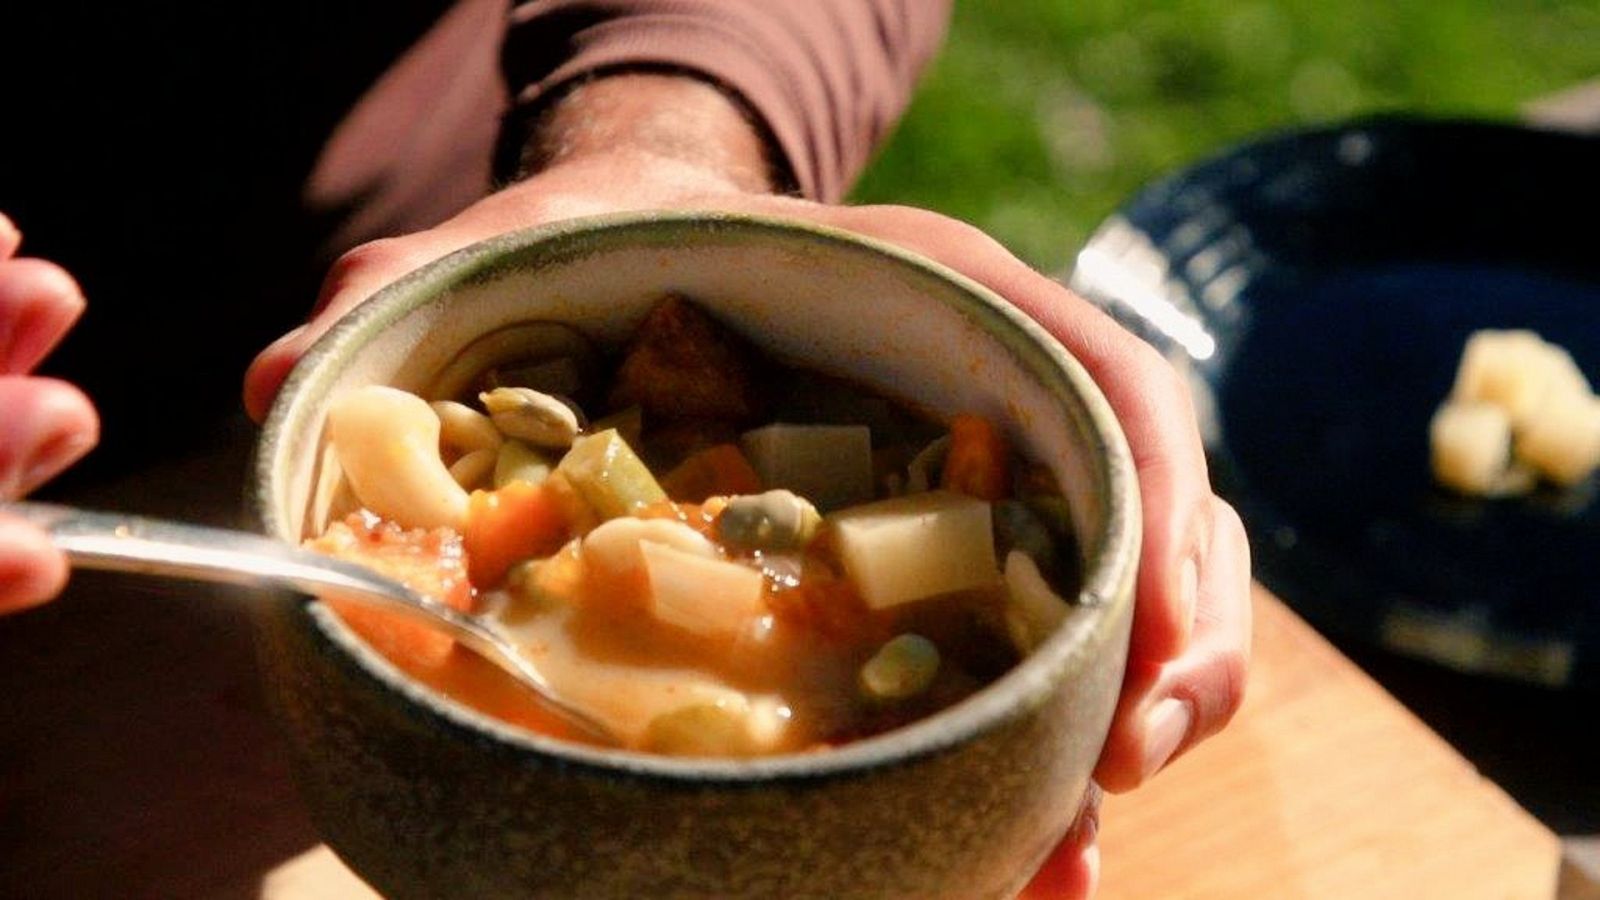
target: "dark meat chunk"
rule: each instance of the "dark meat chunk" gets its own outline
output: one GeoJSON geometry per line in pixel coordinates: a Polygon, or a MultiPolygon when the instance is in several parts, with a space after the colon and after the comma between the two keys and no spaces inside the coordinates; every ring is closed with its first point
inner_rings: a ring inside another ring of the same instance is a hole
{"type": "Polygon", "coordinates": [[[682,297],[669,296],[654,308],[642,324],[628,348],[616,376],[610,400],[613,409],[636,405],[642,407],[648,420],[676,421],[694,419],[742,423],[756,419],[762,411],[758,391],[758,357],[748,343],[710,318],[682,297]]]}

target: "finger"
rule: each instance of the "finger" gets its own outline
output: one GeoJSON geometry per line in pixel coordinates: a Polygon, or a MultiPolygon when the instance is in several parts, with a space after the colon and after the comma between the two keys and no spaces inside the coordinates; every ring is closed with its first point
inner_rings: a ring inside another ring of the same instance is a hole
{"type": "Polygon", "coordinates": [[[470,242],[466,236],[435,231],[376,241],[353,249],[334,263],[324,281],[310,320],[272,343],[253,360],[245,376],[243,398],[246,411],[258,423],[264,421],[278,392],[289,373],[310,346],[355,306],[400,277],[470,242]]]}
{"type": "Polygon", "coordinates": [[[1234,510],[1220,499],[1212,499],[1211,541],[1200,570],[1197,614],[1192,641],[1178,658],[1159,664],[1144,662],[1131,666],[1095,777],[1110,791],[1125,791],[1138,786],[1187,750],[1224,727],[1243,702],[1250,656],[1251,622],[1250,551],[1243,526],[1234,510]]]}
{"type": "Polygon", "coordinates": [[[0,513],[0,615],[18,611],[38,605],[59,594],[67,580],[68,566],[64,558],[44,533],[32,525],[14,517],[0,513]]]}
{"type": "Polygon", "coordinates": [[[25,495],[82,457],[98,439],[98,418],[88,398],[74,386],[59,380],[18,376],[0,376],[0,409],[6,412],[0,419],[0,499],[12,499],[25,495]]]}
{"type": "Polygon", "coordinates": [[[313,332],[309,323],[295,328],[273,342],[256,356],[248,368],[244,380],[243,401],[248,415],[258,424],[264,422],[277,395],[294,366],[322,329],[313,332]]]}
{"type": "MultiPolygon", "coordinates": [[[[57,344],[83,312],[86,303],[76,281],[63,268],[44,260],[25,258],[0,261],[0,374],[21,374],[32,370],[57,344]]],[[[4,243],[4,235],[0,232],[0,243],[4,243]]]]}
{"type": "Polygon", "coordinates": [[[1090,781],[1080,812],[1071,828],[1021,893],[1017,900],[1079,900],[1093,896],[1099,877],[1100,859],[1097,841],[1102,790],[1090,781]]]}
{"type": "Polygon", "coordinates": [[[900,207],[817,208],[832,224],[898,244],[947,265],[1000,294],[1044,326],[1085,366],[1118,418],[1132,453],[1140,486],[1143,527],[1137,589],[1138,599],[1129,657],[1135,660],[1161,662],[1176,656],[1187,643],[1198,597],[1199,558],[1208,538],[1210,488],[1204,454],[1187,388],[1169,364],[1151,347],[1122,328],[1100,310],[1019,261],[993,239],[970,226],[924,210],[900,207]]]}
{"type": "Polygon", "coordinates": [[[21,234],[13,222],[4,214],[0,212],[0,261],[4,261],[10,258],[16,253],[21,241],[21,234]]]}

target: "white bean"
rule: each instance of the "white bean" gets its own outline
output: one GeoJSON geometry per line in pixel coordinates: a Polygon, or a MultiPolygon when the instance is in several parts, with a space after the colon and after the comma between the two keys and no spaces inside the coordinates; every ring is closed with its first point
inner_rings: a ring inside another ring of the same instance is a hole
{"type": "Polygon", "coordinates": [[[504,435],[526,441],[536,446],[556,448],[568,448],[581,431],[581,424],[573,409],[557,397],[528,388],[502,387],[480,394],[480,400],[485,406],[494,425],[504,435]]]}
{"type": "Polygon", "coordinates": [[[450,474],[461,487],[470,491],[488,484],[495,470],[500,452],[494,449],[479,449],[465,454],[449,467],[450,474]]]}
{"type": "Polygon", "coordinates": [[[481,450],[495,450],[502,443],[503,437],[488,416],[462,403],[447,400],[432,402],[430,406],[441,422],[441,443],[466,455],[481,450]]]}

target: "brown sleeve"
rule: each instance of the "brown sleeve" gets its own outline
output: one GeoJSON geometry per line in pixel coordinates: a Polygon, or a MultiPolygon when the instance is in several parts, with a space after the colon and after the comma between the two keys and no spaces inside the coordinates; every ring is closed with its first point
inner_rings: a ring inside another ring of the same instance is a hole
{"type": "MultiPolygon", "coordinates": [[[[791,187],[808,197],[831,202],[840,199],[904,108],[918,74],[935,53],[946,27],[952,0],[540,0],[527,0],[514,9],[502,59],[514,100],[506,134],[520,136],[543,99],[557,95],[564,84],[603,70],[633,68],[689,71],[712,80],[741,98],[767,130],[791,187]]],[[[501,174],[514,167],[519,145],[498,157],[501,174]]]]}

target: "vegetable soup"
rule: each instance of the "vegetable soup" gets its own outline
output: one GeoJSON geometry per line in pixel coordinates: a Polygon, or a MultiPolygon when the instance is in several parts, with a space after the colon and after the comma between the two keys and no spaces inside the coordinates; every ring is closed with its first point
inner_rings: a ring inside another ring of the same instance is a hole
{"type": "MultiPolygon", "coordinates": [[[[488,615],[535,661],[561,697],[607,727],[626,748],[673,755],[745,756],[825,748],[897,727],[956,703],[1002,675],[1060,624],[1076,585],[1078,557],[1063,500],[1045,469],[1018,456],[996,422],[968,413],[940,423],[872,392],[811,371],[775,364],[682,297],[660,301],[620,353],[610,357],[564,325],[532,323],[481,339],[441,373],[426,397],[383,386],[357,388],[335,398],[328,413],[328,437],[353,498],[311,547],[372,566],[458,609],[488,615]]],[[[354,630],[412,676],[484,712],[542,733],[587,741],[490,664],[423,626],[334,603],[354,630]]]]}

